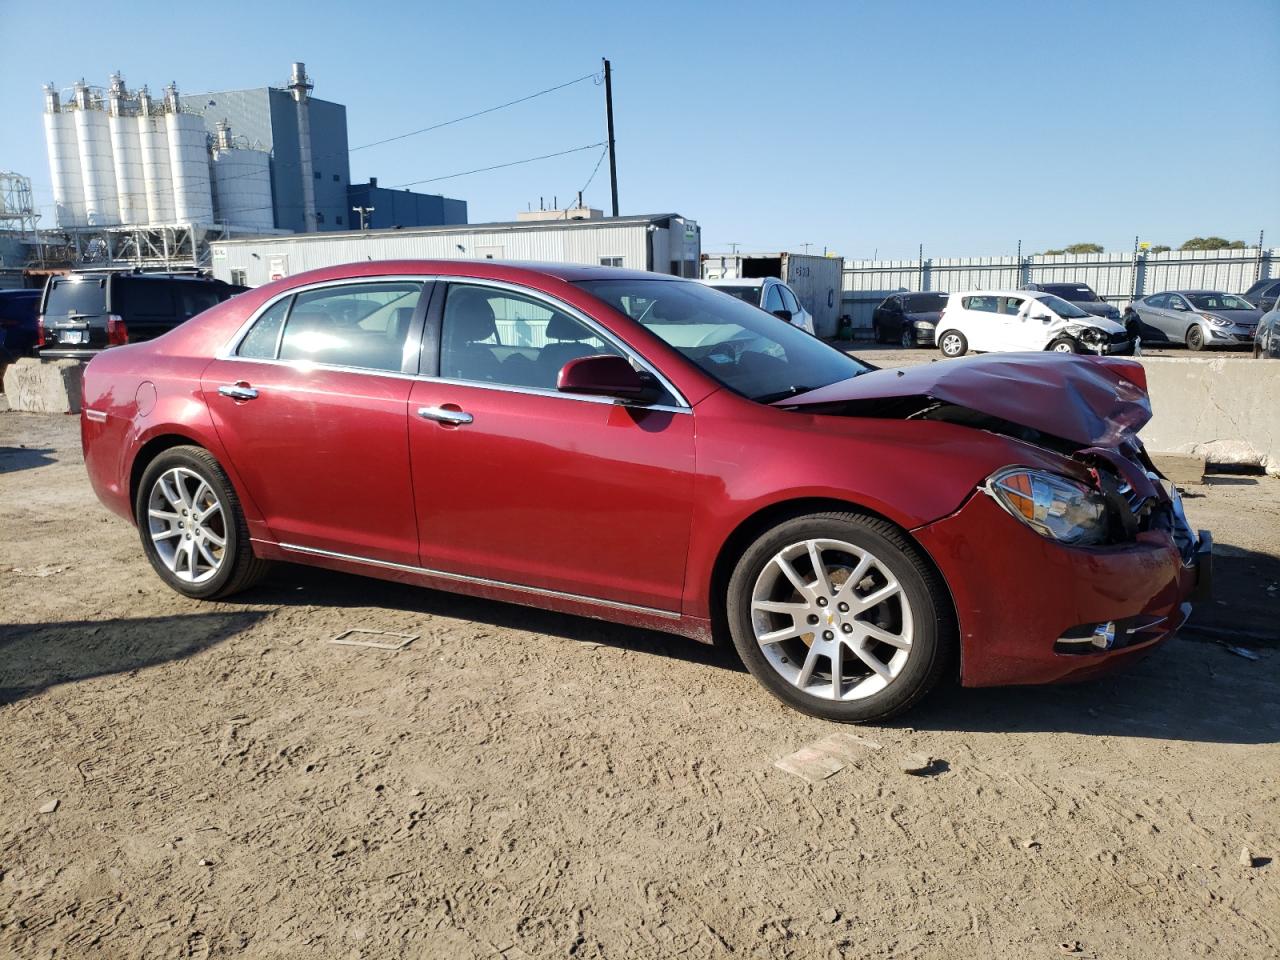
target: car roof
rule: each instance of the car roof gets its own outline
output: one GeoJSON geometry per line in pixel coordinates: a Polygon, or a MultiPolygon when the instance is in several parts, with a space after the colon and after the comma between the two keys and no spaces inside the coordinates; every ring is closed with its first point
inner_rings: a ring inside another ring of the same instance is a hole
{"type": "Polygon", "coordinates": [[[948,296],[1014,296],[1032,298],[1039,298],[1047,294],[1043,291],[1012,289],[979,289],[973,290],[953,292],[948,296]]]}
{"type": "Polygon", "coordinates": [[[676,282],[692,282],[672,275],[615,267],[578,264],[466,259],[434,260],[407,260],[359,261],[323,267],[284,278],[290,287],[303,283],[361,277],[371,277],[391,275],[429,275],[517,281],[548,278],[569,282],[628,279],[664,280],[676,282]]]}
{"type": "Polygon", "coordinates": [[[69,281],[99,281],[113,276],[135,280],[146,280],[151,281],[162,280],[176,282],[220,283],[224,282],[209,276],[199,276],[192,274],[177,274],[150,272],[116,271],[79,271],[52,277],[55,282],[69,281]]]}
{"type": "Polygon", "coordinates": [[[1235,296],[1235,294],[1229,294],[1225,291],[1206,289],[1178,289],[1174,290],[1161,291],[1150,295],[1151,296],[1174,293],[1184,295],[1226,295],[1235,296]]]}
{"type": "Polygon", "coordinates": [[[713,286],[737,286],[760,287],[764,286],[769,280],[774,280],[777,278],[721,278],[719,279],[704,279],[699,281],[706,285],[713,286]]]}

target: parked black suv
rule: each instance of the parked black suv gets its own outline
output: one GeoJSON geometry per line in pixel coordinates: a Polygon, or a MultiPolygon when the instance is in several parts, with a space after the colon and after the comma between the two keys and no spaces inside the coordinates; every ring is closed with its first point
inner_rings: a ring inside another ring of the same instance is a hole
{"type": "Polygon", "coordinates": [[[1120,321],[1121,313],[1115,305],[1103,301],[1087,284],[1072,282],[1031,282],[1025,284],[1022,289],[1049,293],[1069,302],[1088,313],[1106,319],[1120,321]]]}
{"type": "Polygon", "coordinates": [[[1265,313],[1275,308],[1280,297],[1280,279],[1273,278],[1256,281],[1241,297],[1265,313]]]}
{"type": "Polygon", "coordinates": [[[170,330],[203,311],[246,289],[198,274],[123,272],[84,272],[49,278],[40,307],[40,357],[52,359],[88,359],[104,348],[152,339],[170,330]]]}

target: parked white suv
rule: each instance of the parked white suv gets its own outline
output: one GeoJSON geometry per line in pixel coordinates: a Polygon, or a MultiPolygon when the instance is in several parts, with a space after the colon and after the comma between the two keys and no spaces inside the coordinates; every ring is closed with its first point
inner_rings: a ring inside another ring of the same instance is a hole
{"type": "Polygon", "coordinates": [[[787,284],[775,277],[743,279],[739,278],[709,280],[705,279],[700,282],[769,312],[811,334],[815,333],[813,316],[801,306],[794,292],[787,284]]]}
{"type": "Polygon", "coordinates": [[[968,352],[1044,351],[1117,355],[1133,355],[1135,343],[1120,323],[1092,315],[1067,301],[1050,293],[1020,290],[980,290],[951,294],[937,324],[936,341],[944,356],[959,357],[968,352]]]}

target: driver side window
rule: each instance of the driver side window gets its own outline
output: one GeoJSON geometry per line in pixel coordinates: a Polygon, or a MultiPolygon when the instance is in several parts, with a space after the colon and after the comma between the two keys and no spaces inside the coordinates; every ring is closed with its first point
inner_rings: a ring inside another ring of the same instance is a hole
{"type": "Polygon", "coordinates": [[[502,289],[454,283],[448,291],[443,314],[440,374],[444,378],[555,391],[560,370],[573,358],[596,355],[621,355],[620,351],[579,320],[542,301],[502,289]]]}
{"type": "Polygon", "coordinates": [[[1170,296],[1168,306],[1172,309],[1178,311],[1185,311],[1190,309],[1183,298],[1176,296],[1170,296]]]}

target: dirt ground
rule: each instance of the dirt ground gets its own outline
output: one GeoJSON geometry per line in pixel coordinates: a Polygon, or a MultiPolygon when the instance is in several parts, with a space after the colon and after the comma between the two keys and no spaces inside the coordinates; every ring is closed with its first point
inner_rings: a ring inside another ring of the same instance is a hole
{"type": "Polygon", "coordinates": [[[1280,480],[1224,476],[1196,490],[1187,510],[1218,537],[1218,598],[1195,615],[1207,633],[1189,632],[1125,675],[1078,687],[941,692],[898,725],[854,730],[879,745],[852,750],[842,771],[815,784],[779,770],[774,761],[838,729],[791,712],[764,694],[731,657],[677,638],[299,567],[280,567],[266,585],[230,602],[203,604],[173,594],[149,570],[132,529],[97,505],[83,476],[76,419],[0,412],[0,957],[963,957],[1060,958],[1275,957],[1280,950],[1280,641],[1275,640],[1280,602],[1280,480]],[[328,640],[350,626],[420,635],[399,652],[333,645],[328,640]],[[927,777],[904,773],[903,756],[916,751],[937,759],[927,777]]]}

